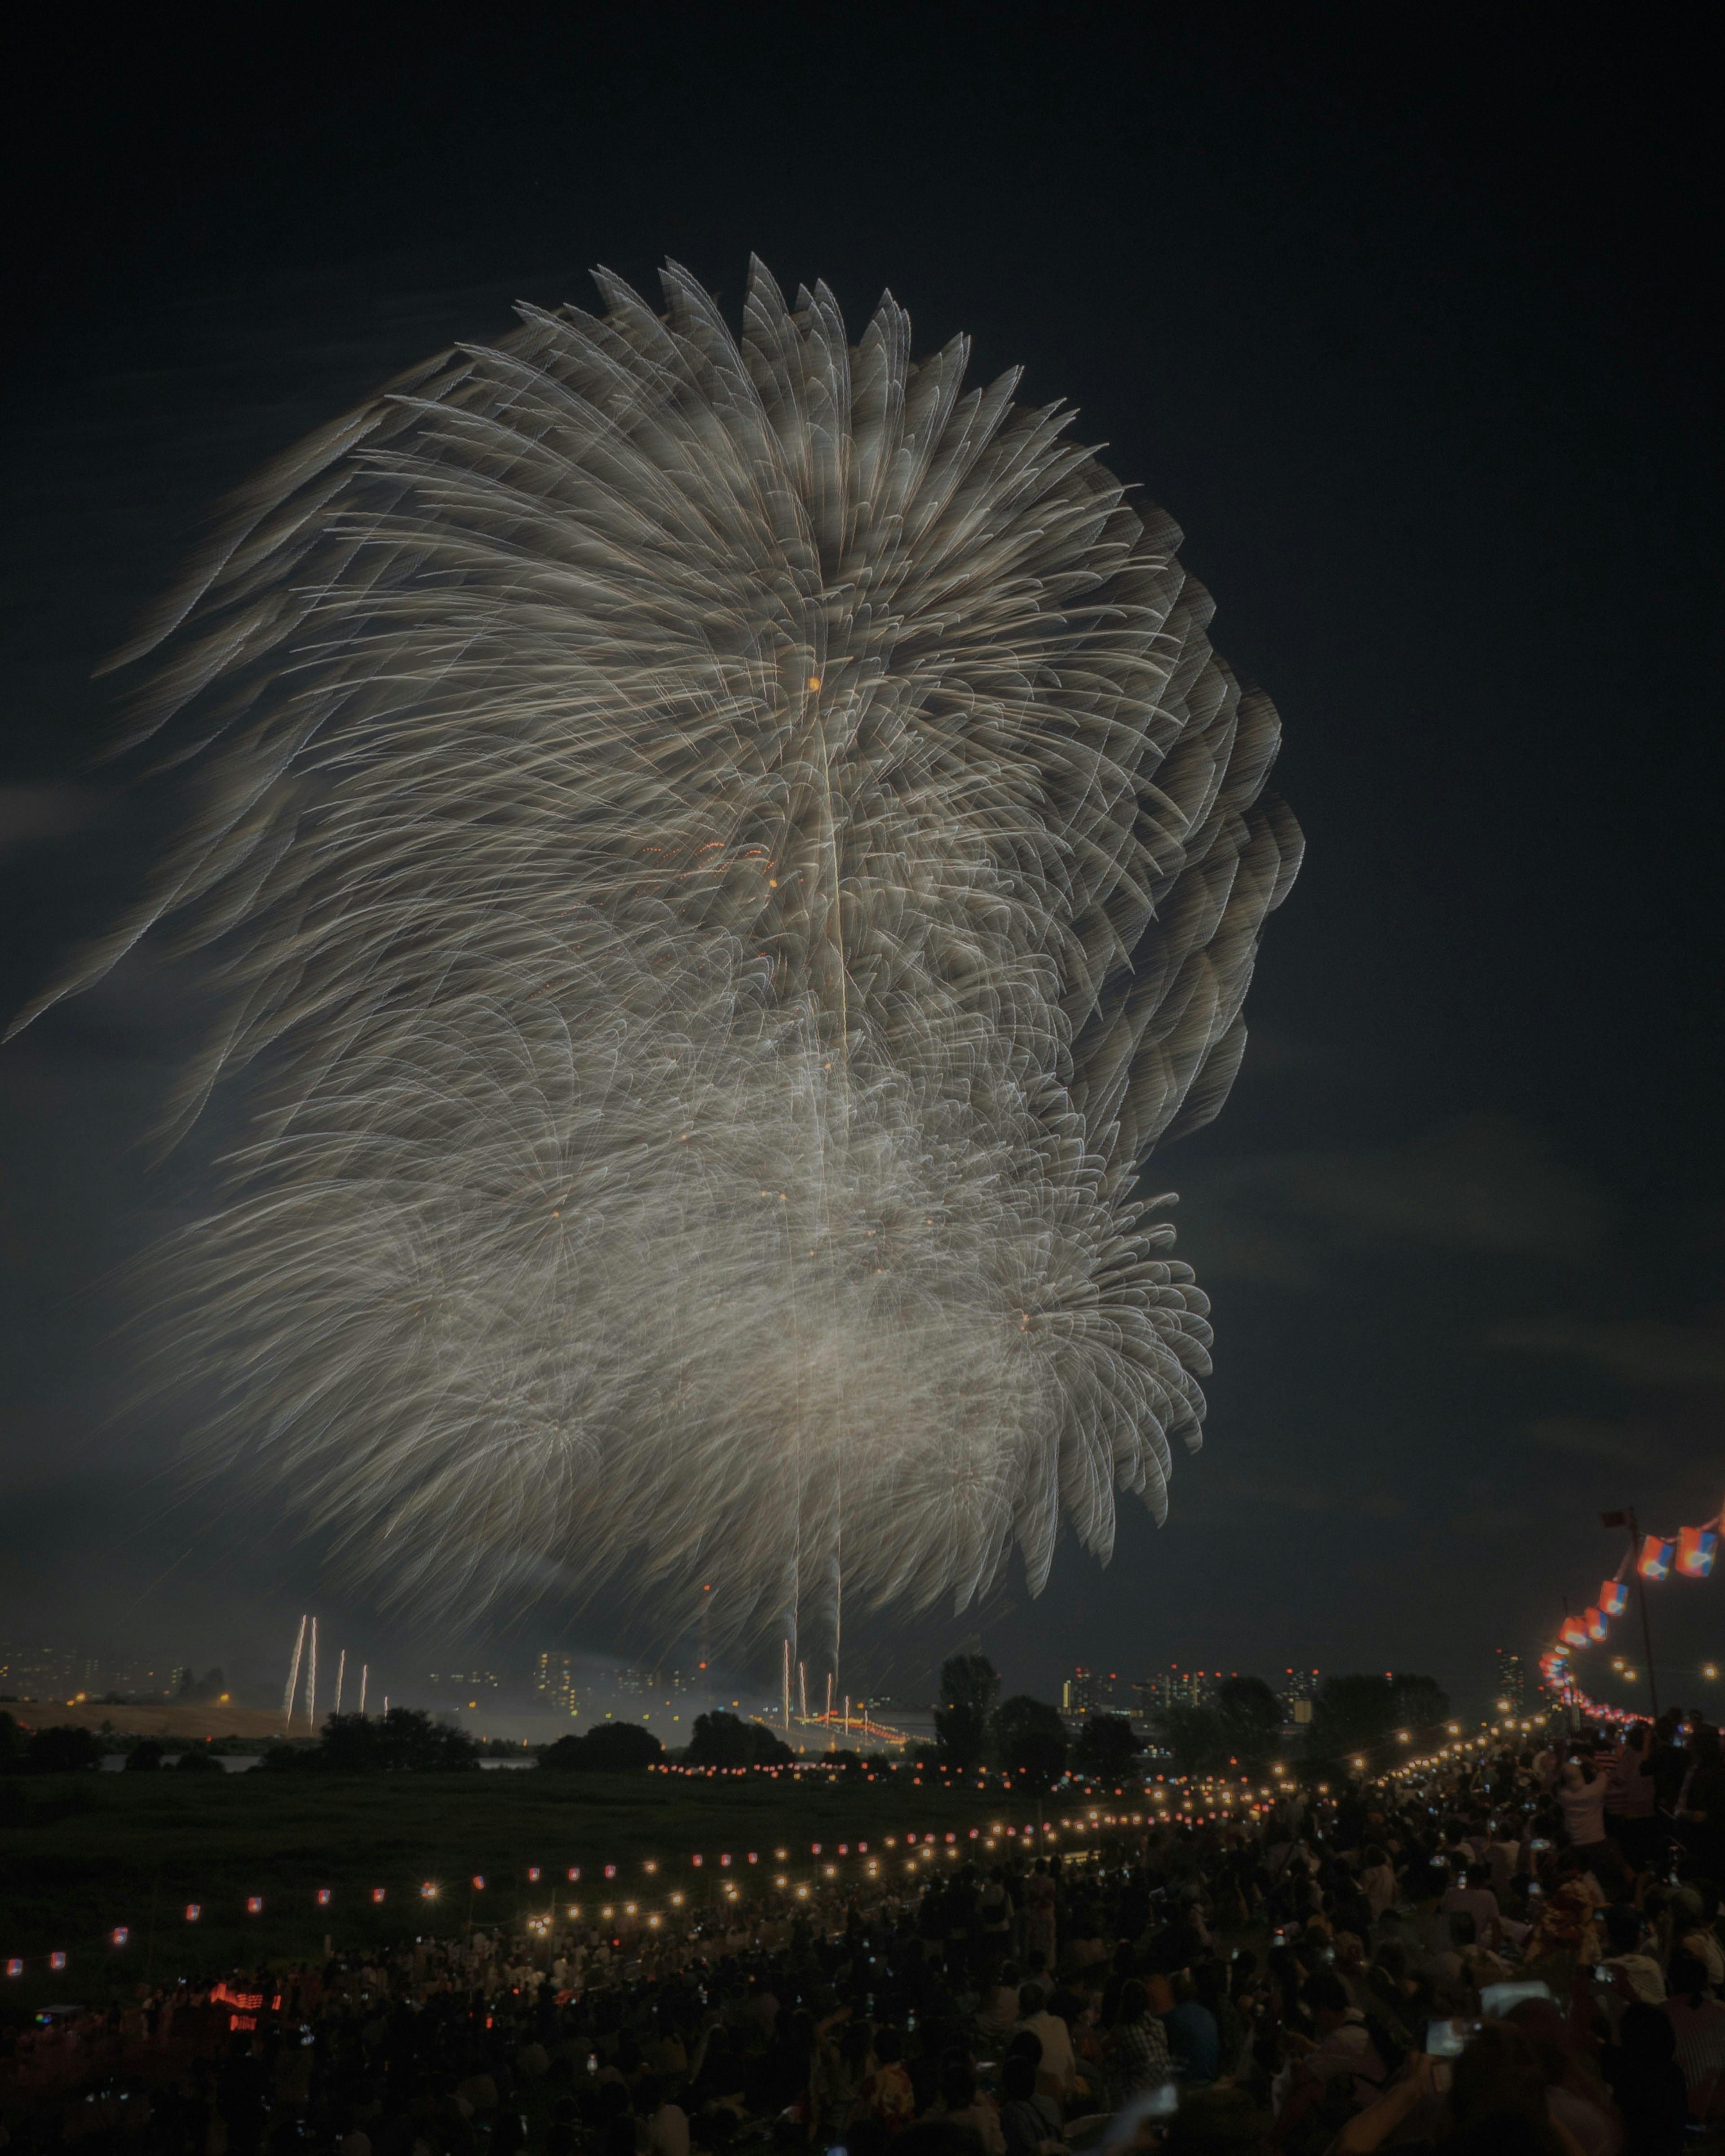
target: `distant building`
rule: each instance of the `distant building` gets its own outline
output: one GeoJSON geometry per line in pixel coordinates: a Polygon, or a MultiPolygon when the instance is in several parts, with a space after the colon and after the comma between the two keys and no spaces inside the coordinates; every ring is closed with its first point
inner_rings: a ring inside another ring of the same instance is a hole
{"type": "Polygon", "coordinates": [[[1062,1684],[1061,1712],[1070,1714],[1115,1712],[1120,1681],[1117,1672],[1099,1672],[1080,1665],[1074,1670],[1072,1676],[1062,1684]]]}
{"type": "Polygon", "coordinates": [[[533,1676],[533,1688],[540,1701],[552,1711],[574,1717],[579,1713],[574,1660],[571,1654],[560,1650],[544,1650],[537,1656],[533,1676]]]}
{"type": "Polygon", "coordinates": [[[172,1697],[178,1689],[182,1670],[164,1658],[104,1657],[100,1661],[100,1683],[102,1692],[118,1692],[140,1700],[172,1697]]]}
{"type": "Polygon", "coordinates": [[[1494,1650],[1493,1690],[1491,1704],[1494,1713],[1520,1718],[1527,1713],[1527,1688],[1526,1672],[1520,1656],[1501,1646],[1494,1650]]]}
{"type": "Polygon", "coordinates": [[[0,1695],[48,1702],[99,1701],[112,1694],[136,1702],[167,1701],[180,1694],[185,1681],[195,1673],[165,1658],[97,1654],[78,1647],[0,1645],[0,1695]]]}
{"type": "Polygon", "coordinates": [[[1283,1707],[1285,1722],[1303,1727],[1312,1722],[1313,1704],[1320,1681],[1320,1673],[1316,1668],[1307,1671],[1290,1667],[1285,1670],[1281,1684],[1276,1688],[1283,1707]]]}
{"type": "Polygon", "coordinates": [[[1163,1671],[1135,1681],[1132,1687],[1135,1711],[1142,1719],[1153,1719],[1173,1706],[1212,1706],[1215,1702],[1218,1686],[1226,1673],[1189,1669],[1174,1663],[1163,1671]]]}
{"type": "Polygon", "coordinates": [[[0,1647],[0,1690],[17,1698],[67,1701],[94,1692],[103,1686],[100,1659],[74,1647],[36,1646],[0,1647]]]}
{"type": "Polygon", "coordinates": [[[477,1666],[467,1671],[452,1671],[429,1673],[429,1681],[441,1699],[453,1697],[457,1705],[477,1706],[481,1699],[499,1691],[501,1681],[496,1673],[477,1666]]]}

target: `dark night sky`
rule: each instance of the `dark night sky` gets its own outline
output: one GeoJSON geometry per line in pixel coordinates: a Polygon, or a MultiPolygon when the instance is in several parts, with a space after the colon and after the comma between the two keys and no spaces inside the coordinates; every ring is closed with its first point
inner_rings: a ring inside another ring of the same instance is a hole
{"type": "MultiPolygon", "coordinates": [[[[1041,1604],[1009,1594],[980,1628],[1010,1680],[1048,1687],[1070,1663],[1417,1667],[1477,1696],[1493,1644],[1530,1650],[1618,1555],[1596,1512],[1631,1499],[1661,1525],[1709,1515],[1725,1493],[1725,1195],[1720,1154],[1718,178],[1696,18],[1667,17],[1597,44],[1494,11],[1004,8],[559,12],[460,18],[375,10],[220,51],[172,24],[96,53],[76,19],[42,38],[9,116],[9,393],[3,408],[0,1002],[13,1009],[137,886],[158,813],[90,762],[115,712],[90,670],[194,542],[215,499],[300,433],[450,337],[501,332],[513,299],[587,300],[592,262],[643,282],[669,252],[733,300],[752,248],[789,284],[824,275],[857,324],[889,283],[929,346],[968,328],[983,377],[1015,360],[1185,526],[1188,561],[1219,597],[1218,645],[1276,698],[1287,732],[1280,778],[1309,835],[1306,873],[1265,941],[1245,1075],[1220,1122],[1152,1169],[1182,1193],[1183,1250],[1214,1297],[1219,1338],[1207,1450],[1178,1471],[1167,1527],[1128,1515],[1107,1573],[1069,1547],[1041,1604]]],[[[179,1491],[167,1427],[116,1411],[135,1380],[109,1270],[198,1189],[198,1156],[152,1173],[140,1142],[193,1009],[193,983],[146,959],[0,1055],[0,1638],[28,1631],[270,1669],[289,1617],[313,1599],[406,1675],[430,1648],[317,1579],[318,1557],[244,1505],[179,1491]]],[[[1725,1637],[1725,1584],[1666,1588],[1656,1602],[1668,1697],[1725,1637]]],[[[974,1618],[877,1631],[866,1666],[906,1689],[974,1618]]],[[[548,1610],[509,1652],[563,1630],[548,1610]]]]}

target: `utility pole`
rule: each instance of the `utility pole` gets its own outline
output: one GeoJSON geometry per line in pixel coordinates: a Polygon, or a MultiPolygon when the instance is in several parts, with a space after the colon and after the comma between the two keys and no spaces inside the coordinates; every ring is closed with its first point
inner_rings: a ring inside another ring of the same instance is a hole
{"type": "Polygon", "coordinates": [[[1630,1562],[1634,1573],[1644,1641],[1644,1652],[1646,1663],[1652,1718],[1656,1723],[1660,1712],[1645,1579],[1640,1566],[1640,1551],[1642,1539],[1635,1508],[1630,1506],[1622,1510],[1600,1515],[1603,1527],[1626,1527],[1630,1539],[1630,1562]]]}

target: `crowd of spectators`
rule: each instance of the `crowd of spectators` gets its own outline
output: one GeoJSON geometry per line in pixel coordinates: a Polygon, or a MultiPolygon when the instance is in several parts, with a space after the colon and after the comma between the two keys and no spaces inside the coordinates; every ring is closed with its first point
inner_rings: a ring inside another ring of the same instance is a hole
{"type": "Polygon", "coordinates": [[[750,2148],[899,2156],[1045,2156],[1092,2146],[1348,2156],[1379,2148],[1666,2156],[1725,2112],[1725,1965],[1717,1884],[1725,1851],[1725,1769],[1715,1732],[1670,1716],[1656,1729],[1466,1752],[1393,1780],[1284,1794],[1261,1816],[1148,1825],[1060,1858],[954,1868],[911,1892],[859,1887],[621,1939],[576,1928],[411,1942],[392,1953],[157,1989],[126,2007],[13,2037],[3,2073],[11,2156],[76,2141],[165,2156],[732,2156],[750,2148]]]}

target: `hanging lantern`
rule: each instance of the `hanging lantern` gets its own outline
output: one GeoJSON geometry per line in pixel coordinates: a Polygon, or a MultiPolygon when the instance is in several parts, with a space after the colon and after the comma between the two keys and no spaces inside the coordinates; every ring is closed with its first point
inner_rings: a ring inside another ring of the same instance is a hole
{"type": "Polygon", "coordinates": [[[541,1867],[535,1866],[528,1867],[527,1876],[530,1882],[537,1883],[541,1877],[541,1867]]]}
{"type": "Polygon", "coordinates": [[[1563,1629],[1561,1637],[1567,1645],[1579,1647],[1587,1644],[1588,1635],[1585,1627],[1579,1620],[1572,1618],[1566,1620],[1563,1629]]]}
{"type": "Polygon", "coordinates": [[[51,1969],[57,1972],[64,1970],[67,1964],[67,1954],[63,1951],[58,1951],[49,1953],[49,1965],[51,1969]]]}
{"type": "Polygon", "coordinates": [[[263,1901],[261,1897],[254,1896],[248,1898],[246,1905],[248,1914],[257,1915],[262,1912],[263,1901]]]}
{"type": "Polygon", "coordinates": [[[8,1977],[14,1978],[23,1976],[24,1964],[21,1958],[11,1958],[7,1961],[6,1973],[8,1977]]]}
{"type": "Polygon", "coordinates": [[[1642,1577],[1656,1581],[1663,1581],[1668,1577],[1676,1547],[1674,1540],[1649,1534],[1644,1538],[1638,1568],[1642,1577]]]}
{"type": "Polygon", "coordinates": [[[325,1907],[330,1906],[331,1899],[331,1889],[326,1887],[316,1890],[316,1903],[319,1907],[325,1907]]]}
{"type": "Polygon", "coordinates": [[[187,1905],[185,1911],[185,1920],[188,1922],[197,1922],[201,1916],[201,1905],[195,1903],[187,1905]]]}
{"type": "Polygon", "coordinates": [[[1606,1620],[1599,1608],[1591,1606],[1584,1613],[1583,1620],[1586,1627],[1589,1639],[1595,1642],[1602,1641],[1606,1638],[1609,1628],[1606,1620]]]}
{"type": "Polygon", "coordinates": [[[1712,1570],[1718,1540],[1716,1532],[1706,1527],[1692,1528],[1686,1527],[1681,1530],[1677,1541],[1676,1568],[1681,1576],[1692,1578],[1707,1578],[1712,1570]]]}
{"type": "Polygon", "coordinates": [[[376,1887],[372,1890],[372,1900],[374,1904],[381,1904],[385,1901],[386,1891],[383,1887],[376,1887]]]}
{"type": "Polygon", "coordinates": [[[116,1948],[123,1948],[127,1943],[129,1938],[129,1930],[126,1926],[116,1927],[110,1936],[111,1945],[116,1948]]]}
{"type": "Polygon", "coordinates": [[[1613,1580],[1603,1583],[1599,1592],[1599,1606],[1607,1617],[1614,1618],[1623,1614],[1627,1606],[1628,1591],[1626,1584],[1613,1580]]]}

